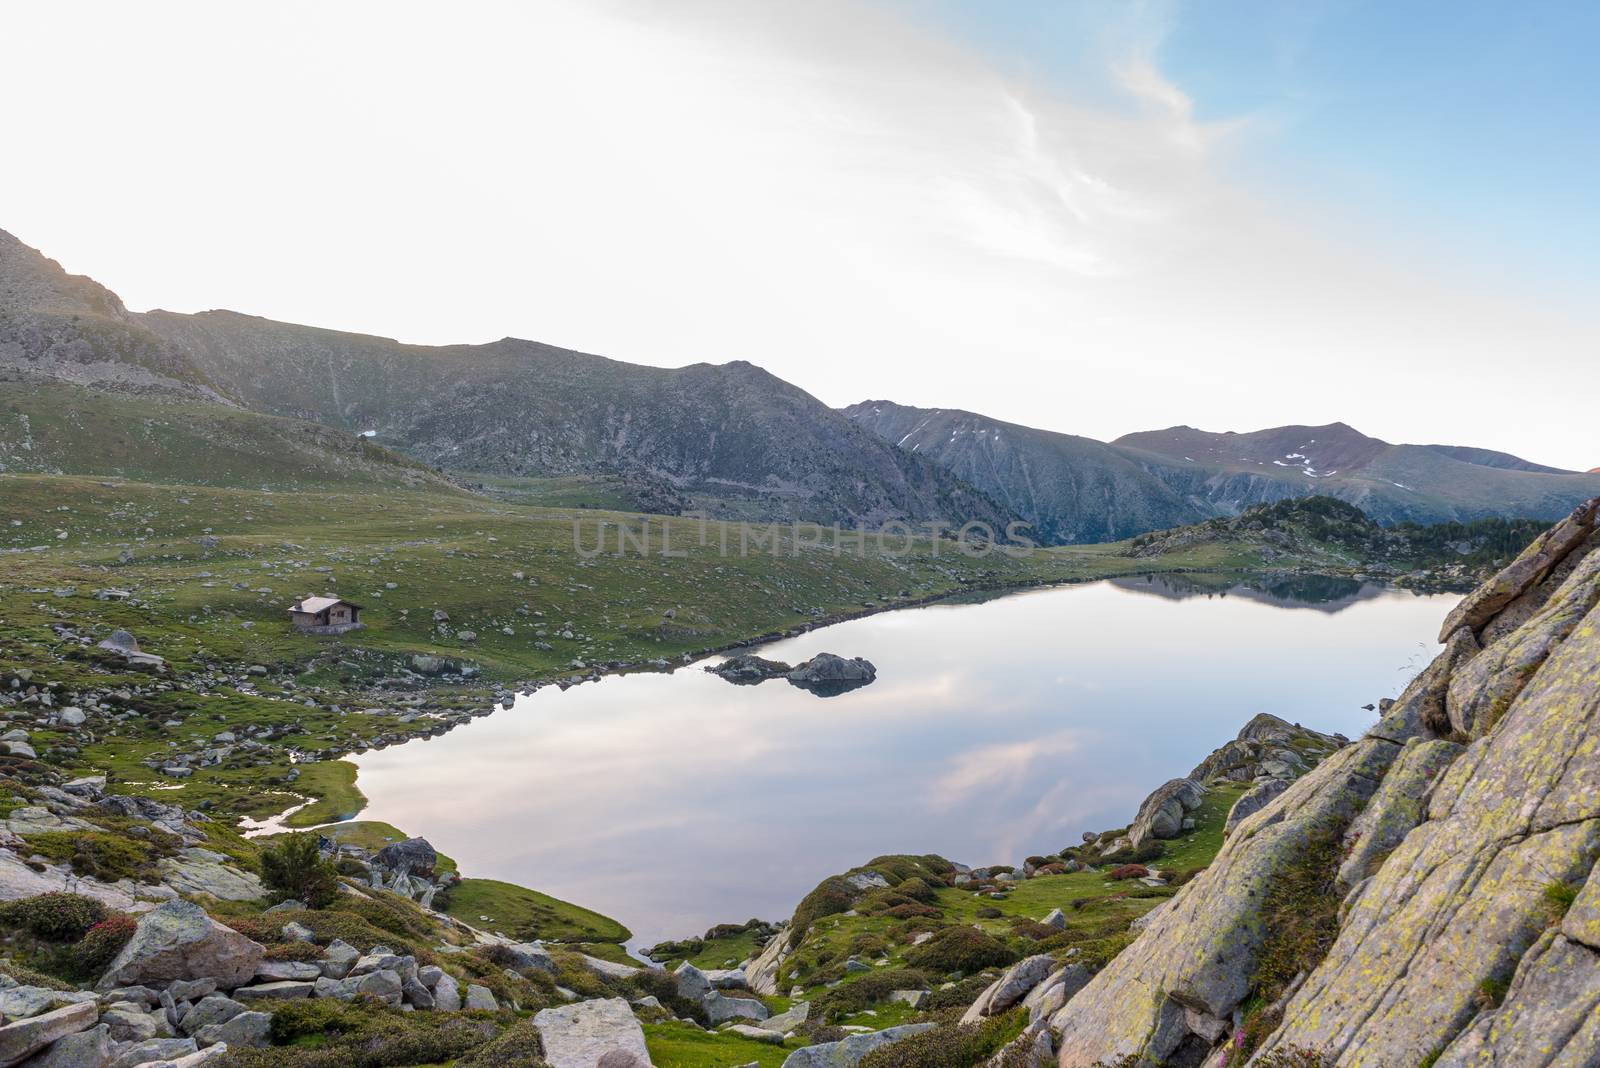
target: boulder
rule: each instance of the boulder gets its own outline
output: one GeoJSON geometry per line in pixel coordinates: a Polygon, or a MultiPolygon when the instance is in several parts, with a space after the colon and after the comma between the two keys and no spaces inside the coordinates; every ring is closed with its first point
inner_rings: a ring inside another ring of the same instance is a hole
{"type": "Polygon", "coordinates": [[[766,1020],[771,1014],[769,1009],[760,1001],[752,999],[728,997],[713,989],[704,996],[701,1003],[712,1026],[736,1019],[746,1019],[756,1021],[766,1020]]]}
{"type": "Polygon", "coordinates": [[[1229,835],[1247,818],[1264,808],[1288,789],[1289,782],[1283,779],[1273,778],[1259,783],[1238,798],[1230,810],[1224,826],[1224,834],[1229,835]]]}
{"type": "Polygon", "coordinates": [[[223,1023],[246,1011],[246,1005],[220,994],[212,994],[195,1003],[182,1017],[178,1026],[183,1033],[191,1036],[210,1026],[223,1023]]]}
{"type": "Polygon", "coordinates": [[[674,972],[679,996],[692,1001],[698,1001],[712,989],[710,981],[702,971],[685,960],[674,972]]]}
{"type": "Polygon", "coordinates": [[[463,1007],[458,982],[447,973],[442,973],[435,984],[431,988],[434,997],[435,1009],[444,1012],[457,1012],[463,1007]]]}
{"type": "Polygon", "coordinates": [[[789,675],[794,669],[791,665],[750,654],[741,654],[727,659],[715,665],[709,666],[705,670],[735,684],[747,685],[789,675]]]}
{"type": "Polygon", "coordinates": [[[69,992],[28,985],[19,985],[0,990],[0,1016],[10,1019],[31,1017],[60,1006],[79,1002],[95,1000],[95,995],[87,992],[69,992]]]}
{"type": "Polygon", "coordinates": [[[225,855],[201,848],[187,848],[175,857],[166,857],[159,861],[163,883],[184,895],[207,895],[221,900],[252,901],[261,898],[266,892],[258,876],[233,866],[225,855]]]}
{"type": "Polygon", "coordinates": [[[544,946],[534,943],[509,943],[502,947],[511,956],[511,967],[517,970],[537,969],[554,975],[557,969],[553,959],[549,952],[544,946]]]}
{"type": "Polygon", "coordinates": [[[1198,809],[1204,798],[1205,788],[1193,780],[1185,778],[1170,780],[1150,794],[1141,805],[1128,834],[1131,846],[1136,849],[1151,839],[1172,839],[1182,833],[1184,821],[1188,813],[1198,809]]]}
{"type": "Polygon", "coordinates": [[[193,1038],[157,1038],[120,1048],[111,1063],[111,1068],[126,1068],[172,1061],[195,1053],[199,1047],[193,1038]]]}
{"type": "Polygon", "coordinates": [[[584,967],[604,979],[615,981],[627,980],[639,972],[639,968],[606,960],[583,954],[580,959],[584,967]]]}
{"type": "Polygon", "coordinates": [[[771,1045],[782,1046],[785,1040],[784,1033],[765,1029],[759,1026],[744,1024],[733,1024],[724,1029],[725,1032],[735,1034],[745,1038],[771,1045]]]}
{"type": "Polygon", "coordinates": [[[99,1026],[62,1037],[24,1063],[22,1068],[116,1068],[113,1064],[114,1045],[107,1026],[99,1026]]]}
{"type": "Polygon", "coordinates": [[[548,1068],[600,1068],[603,1060],[609,1064],[649,1066],[650,1062],[641,1026],[626,1001],[620,998],[593,1000],[542,1010],[532,1019],[539,1034],[548,1068]]]}
{"type": "Polygon", "coordinates": [[[477,984],[468,984],[463,1004],[466,1010],[491,1011],[498,1011],[499,1007],[493,994],[488,988],[477,984]]]}
{"type": "Polygon", "coordinates": [[[247,1011],[233,1017],[224,1023],[212,1025],[202,1029],[194,1037],[199,1046],[206,1047],[225,1043],[229,1047],[255,1048],[270,1045],[271,1018],[269,1012],[247,1011]]]}
{"type": "Polygon", "coordinates": [[[823,696],[833,696],[866,685],[876,679],[876,667],[862,657],[848,659],[829,653],[821,653],[794,668],[786,677],[791,684],[823,696]]]}
{"type": "Polygon", "coordinates": [[[99,1015],[98,1006],[92,1002],[84,1002],[64,1006],[35,1016],[17,1020],[0,1027],[0,1065],[7,1066],[15,1065],[63,1038],[96,1027],[99,1015]]]}
{"type": "Polygon", "coordinates": [[[788,1010],[781,1014],[771,1016],[764,1020],[756,1021],[754,1025],[763,1029],[780,1033],[788,1033],[798,1027],[809,1018],[810,1002],[802,1001],[792,1004],[788,1010]]]}
{"type": "Polygon", "coordinates": [[[851,1035],[839,1041],[818,1044],[796,1050],[783,1061],[783,1068],[854,1068],[869,1052],[930,1029],[935,1026],[929,1022],[888,1028],[880,1031],[851,1035]]]}
{"type": "Polygon", "coordinates": [[[313,991],[314,983],[309,981],[298,981],[285,980],[264,983],[235,989],[231,996],[237,1001],[247,1004],[254,1001],[295,1000],[310,997],[313,991]]]}
{"type": "Polygon", "coordinates": [[[299,961],[264,959],[257,967],[254,978],[265,983],[289,981],[312,982],[322,974],[319,964],[299,961]]]}
{"type": "Polygon", "coordinates": [[[1055,969],[1054,958],[1047,953],[1026,958],[1010,967],[974,1001],[960,1020],[964,1024],[975,1023],[986,1017],[1003,1013],[1017,1004],[1055,969]]]}
{"type": "Polygon", "coordinates": [[[139,918],[134,935],[102,976],[97,989],[108,990],[123,985],[145,982],[163,983],[198,978],[215,979],[220,987],[231,990],[251,980],[265,950],[259,944],[211,919],[198,905],[179,899],[164,903],[139,918]]]}
{"type": "Polygon", "coordinates": [[[434,874],[437,858],[436,850],[424,838],[409,838],[399,842],[391,843],[383,847],[376,856],[376,861],[392,871],[403,871],[413,875],[428,877],[434,874]]]}

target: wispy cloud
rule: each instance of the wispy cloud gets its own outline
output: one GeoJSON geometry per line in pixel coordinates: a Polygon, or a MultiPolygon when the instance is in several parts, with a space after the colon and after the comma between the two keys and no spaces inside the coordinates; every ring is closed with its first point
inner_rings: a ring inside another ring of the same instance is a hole
{"type": "Polygon", "coordinates": [[[1086,34],[1079,62],[1104,84],[1087,94],[1029,75],[901,9],[850,0],[764,0],[563,0],[466,6],[445,19],[420,3],[282,4],[263,12],[195,2],[149,7],[67,0],[0,12],[0,32],[17,46],[0,69],[0,94],[35,102],[11,115],[10,140],[51,165],[0,168],[1,225],[120,291],[134,307],[220,307],[436,343],[519,335],[653,364],[752,358],[835,404],[871,395],[984,409],[1013,420],[1098,436],[1200,419],[1217,428],[1344,419],[1391,439],[1465,440],[1592,467],[1583,421],[1546,419],[1544,383],[1561,379],[1572,397],[1600,391],[1596,324],[1468,286],[1453,271],[1284,188],[1261,188],[1238,149],[1272,129],[1249,116],[1212,120],[1160,63],[1162,18],[1108,13],[1114,32],[1086,34]],[[1509,352],[1523,373],[1503,374],[1509,352]]]}

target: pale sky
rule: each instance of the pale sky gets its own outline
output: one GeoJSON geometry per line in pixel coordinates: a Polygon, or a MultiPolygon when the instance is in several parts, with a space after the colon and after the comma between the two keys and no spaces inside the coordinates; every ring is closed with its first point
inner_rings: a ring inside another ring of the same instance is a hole
{"type": "Polygon", "coordinates": [[[1342,420],[1389,440],[1484,445],[1571,468],[1600,466],[1595,413],[1600,371],[1593,179],[1596,83],[1584,56],[1593,7],[1540,4],[1538,24],[1501,5],[1411,3],[1406,25],[1394,24],[1394,5],[1308,0],[1259,17],[1241,4],[804,0],[540,0],[524,3],[89,3],[53,0],[0,7],[7,148],[0,160],[0,227],[117,291],[134,310],[221,308],[428,343],[479,342],[514,335],[651,365],[750,359],[836,406],[871,397],[973,409],[1007,420],[1100,438],[1179,423],[1219,430],[1342,420]]]}

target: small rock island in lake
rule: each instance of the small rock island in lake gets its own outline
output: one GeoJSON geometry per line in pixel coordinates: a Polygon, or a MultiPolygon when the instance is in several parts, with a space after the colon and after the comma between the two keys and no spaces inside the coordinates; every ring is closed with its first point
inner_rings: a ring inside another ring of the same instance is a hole
{"type": "Polygon", "coordinates": [[[876,667],[869,661],[861,657],[847,658],[824,652],[796,666],[750,654],[737,655],[705,669],[728,681],[741,685],[751,685],[775,678],[785,678],[793,685],[820,696],[834,696],[865,686],[876,679],[876,667]]]}

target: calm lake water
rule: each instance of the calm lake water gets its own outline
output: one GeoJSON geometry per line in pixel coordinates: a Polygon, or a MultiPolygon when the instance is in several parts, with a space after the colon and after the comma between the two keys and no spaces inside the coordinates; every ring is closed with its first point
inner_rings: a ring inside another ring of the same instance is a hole
{"type": "Polygon", "coordinates": [[[821,878],[888,852],[938,853],[970,864],[1013,862],[1078,841],[1080,832],[1125,824],[1151,788],[1188,771],[1259,711],[1355,737],[1375,720],[1359,706],[1396,694],[1432,655],[1437,628],[1456,599],[1317,579],[1216,590],[1189,579],[1155,577],[1025,592],[979,603],[944,604],[870,616],[761,647],[762,655],[795,663],[821,651],[868,658],[878,666],[875,684],[823,699],[778,680],[738,687],[701,670],[720,656],[665,674],[619,676],[561,691],[551,687],[443,736],[358,756],[360,787],[372,802],[363,817],[388,821],[444,847],[470,875],[515,881],[612,915],[633,928],[636,946],[697,933],[717,922],[783,918],[821,878]]]}

